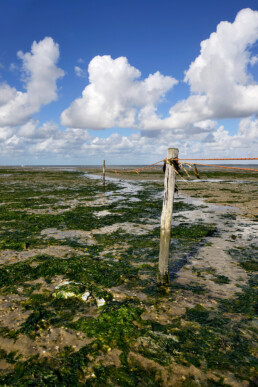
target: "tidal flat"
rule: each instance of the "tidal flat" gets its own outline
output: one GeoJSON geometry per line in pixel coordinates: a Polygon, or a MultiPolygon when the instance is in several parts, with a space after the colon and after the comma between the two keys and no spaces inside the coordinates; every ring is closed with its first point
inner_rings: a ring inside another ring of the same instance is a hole
{"type": "Polygon", "coordinates": [[[157,284],[157,267],[159,251],[159,227],[162,204],[162,174],[159,170],[140,174],[116,174],[110,170],[105,186],[96,174],[99,170],[80,168],[2,168],[0,175],[0,386],[7,386],[213,386],[253,386],[258,384],[257,369],[257,274],[258,269],[257,174],[210,172],[201,173],[202,181],[178,181],[178,193],[175,200],[171,238],[170,271],[170,286],[161,289],[157,284]]]}

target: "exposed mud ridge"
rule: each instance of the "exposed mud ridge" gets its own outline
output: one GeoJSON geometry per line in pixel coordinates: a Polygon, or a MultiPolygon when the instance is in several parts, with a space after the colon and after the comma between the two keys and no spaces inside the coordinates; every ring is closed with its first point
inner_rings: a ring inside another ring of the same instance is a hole
{"type": "Polygon", "coordinates": [[[1,168],[1,174],[0,250],[0,385],[99,386],[254,386],[257,382],[257,315],[258,225],[256,221],[257,196],[257,178],[235,173],[231,180],[229,174],[203,172],[204,182],[178,182],[179,192],[175,200],[171,240],[170,285],[164,289],[157,286],[157,268],[159,249],[159,225],[162,203],[162,174],[157,171],[140,175],[133,181],[108,178],[104,187],[101,179],[81,169],[63,170],[59,168],[1,168]]]}

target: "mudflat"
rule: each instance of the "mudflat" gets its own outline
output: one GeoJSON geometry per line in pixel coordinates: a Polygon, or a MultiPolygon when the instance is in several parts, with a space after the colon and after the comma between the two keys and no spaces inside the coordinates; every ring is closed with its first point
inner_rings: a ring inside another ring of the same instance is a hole
{"type": "Polygon", "coordinates": [[[162,205],[163,175],[159,169],[141,174],[106,172],[110,177],[103,186],[100,169],[72,168],[39,168],[0,168],[1,211],[0,217],[0,384],[4,385],[97,386],[133,386],[137,385],[158,386],[251,386],[257,383],[256,373],[258,236],[257,211],[257,178],[256,174],[213,172],[200,170],[201,182],[192,175],[189,181],[178,180],[178,193],[175,200],[171,238],[170,285],[164,289],[157,286],[157,266],[159,251],[159,224],[162,205]]]}
{"type": "MultiPolygon", "coordinates": [[[[258,219],[258,172],[236,170],[232,169],[227,170],[216,168],[201,167],[199,170],[200,176],[197,180],[192,170],[188,170],[189,176],[183,171],[184,180],[178,175],[178,185],[179,191],[193,197],[200,198],[209,203],[216,203],[233,207],[238,208],[243,215],[254,219],[258,219]]],[[[160,168],[151,169],[139,172],[124,172],[122,169],[131,170],[127,168],[121,168],[116,170],[108,168],[106,170],[106,176],[118,179],[125,179],[133,181],[156,181],[163,185],[164,175],[160,168]]],[[[101,175],[101,169],[93,168],[87,168],[87,172],[101,175]]],[[[258,169],[255,165],[253,169],[258,169]]]]}

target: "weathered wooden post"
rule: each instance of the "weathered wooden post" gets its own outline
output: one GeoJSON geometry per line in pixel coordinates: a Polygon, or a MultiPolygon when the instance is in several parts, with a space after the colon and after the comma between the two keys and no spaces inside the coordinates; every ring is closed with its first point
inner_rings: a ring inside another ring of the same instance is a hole
{"type": "Polygon", "coordinates": [[[105,185],[105,160],[103,160],[103,185],[105,185]]]}
{"type": "Polygon", "coordinates": [[[159,266],[158,279],[158,283],[161,285],[165,285],[169,283],[169,259],[171,228],[172,224],[173,204],[175,189],[176,178],[176,174],[171,161],[169,160],[178,158],[178,154],[179,152],[177,148],[169,148],[167,152],[167,159],[166,164],[164,184],[163,205],[161,217],[160,236],[159,266]]]}

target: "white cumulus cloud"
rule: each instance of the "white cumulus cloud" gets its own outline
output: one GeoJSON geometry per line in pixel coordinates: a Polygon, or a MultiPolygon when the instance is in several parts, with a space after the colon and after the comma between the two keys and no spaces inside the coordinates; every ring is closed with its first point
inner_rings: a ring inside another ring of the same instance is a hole
{"type": "Polygon", "coordinates": [[[64,126],[94,129],[101,129],[115,127],[130,127],[148,131],[168,129],[184,131],[193,126],[203,132],[203,128],[197,123],[222,118],[247,117],[258,113],[258,85],[251,73],[251,69],[257,64],[257,55],[252,55],[252,47],[258,39],[258,12],[250,9],[243,9],[237,15],[233,23],[223,21],[218,24],[216,31],[211,34],[209,38],[201,42],[201,48],[199,56],[192,62],[185,74],[184,80],[190,87],[190,96],[186,99],[180,101],[170,108],[168,117],[163,118],[158,110],[158,104],[165,95],[178,82],[170,76],[164,76],[158,72],[150,75],[145,80],[140,80],[140,71],[130,65],[125,57],[113,59],[109,56],[96,56],[90,63],[88,68],[89,76],[89,83],[83,91],[82,97],[75,100],[61,115],[61,122],[64,126]]]}
{"type": "Polygon", "coordinates": [[[247,117],[240,121],[238,130],[236,134],[230,135],[228,131],[223,127],[225,126],[220,126],[209,138],[210,140],[207,145],[211,149],[218,149],[222,151],[233,151],[235,150],[243,153],[237,157],[243,157],[244,154],[253,156],[254,158],[257,153],[258,145],[258,120],[251,117],[247,117]]]}
{"type": "Polygon", "coordinates": [[[30,121],[20,127],[19,132],[8,127],[0,129],[0,160],[5,161],[10,159],[11,163],[16,156],[21,160],[30,159],[30,164],[39,160],[43,163],[55,162],[59,163],[72,162],[77,164],[100,163],[104,158],[111,164],[141,163],[146,164],[160,160],[166,156],[168,146],[177,147],[180,151],[180,157],[224,157],[255,157],[258,145],[257,131],[258,127],[258,120],[253,117],[249,117],[241,120],[236,134],[232,135],[222,126],[213,121],[203,121],[188,127],[187,134],[180,129],[171,131],[165,129],[157,132],[155,136],[150,136],[147,130],[142,133],[134,133],[128,136],[114,133],[105,138],[91,135],[86,129],[68,128],[60,131],[57,124],[50,122],[41,125],[35,121],[30,121]]]}
{"type": "Polygon", "coordinates": [[[238,13],[234,22],[230,23],[226,21],[219,23],[216,32],[212,33],[208,39],[201,42],[201,49],[200,54],[191,64],[189,68],[185,73],[185,81],[190,85],[191,95],[187,99],[180,101],[170,109],[168,118],[162,120],[155,113],[149,114],[148,112],[142,116],[142,126],[146,129],[166,128],[170,129],[179,128],[184,128],[193,123],[209,119],[213,119],[239,117],[239,118],[248,116],[258,113],[258,86],[249,70],[248,64],[254,66],[257,62],[257,56],[252,56],[251,51],[252,46],[258,39],[258,12],[250,9],[243,9],[238,13]]]}
{"type": "Polygon", "coordinates": [[[0,85],[0,126],[16,126],[24,123],[36,112],[43,106],[57,99],[57,87],[56,83],[57,79],[63,76],[65,72],[56,66],[59,56],[59,49],[58,44],[54,42],[52,38],[47,37],[38,43],[34,41],[31,48],[31,52],[24,53],[19,51],[17,55],[22,61],[23,77],[25,92],[19,91],[5,83],[0,85]]]}
{"type": "Polygon", "coordinates": [[[121,57],[114,59],[107,55],[103,56],[97,56],[93,58],[88,67],[89,79],[89,83],[82,92],[82,97],[75,100],[68,109],[63,112],[61,116],[61,121],[62,125],[70,127],[98,129],[109,128],[114,126],[123,127],[132,127],[136,126],[137,120],[137,115],[140,114],[142,109],[152,109],[177,82],[174,78],[168,76],[164,76],[159,72],[150,75],[143,80],[139,80],[141,74],[139,70],[129,64],[127,58],[121,57]]]}
{"type": "Polygon", "coordinates": [[[206,102],[207,106],[211,109],[213,116],[220,117],[240,117],[244,115],[250,115],[258,110],[258,86],[254,81],[252,76],[248,71],[247,67],[250,61],[255,62],[251,57],[250,47],[258,40],[258,12],[250,9],[244,9],[237,14],[234,23],[222,22],[218,25],[216,32],[211,34],[210,38],[201,43],[201,53],[191,65],[185,75],[185,79],[190,85],[192,92],[200,94],[204,93],[207,97],[206,102]]]}

